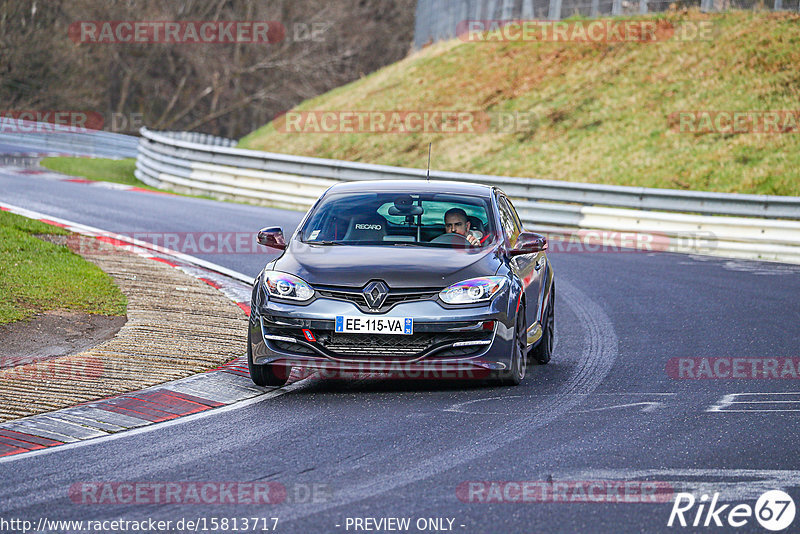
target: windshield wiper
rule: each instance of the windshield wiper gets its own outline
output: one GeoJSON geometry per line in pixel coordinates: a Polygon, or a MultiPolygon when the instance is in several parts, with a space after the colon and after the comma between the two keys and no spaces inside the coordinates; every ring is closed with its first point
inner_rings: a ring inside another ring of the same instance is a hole
{"type": "Polygon", "coordinates": [[[339,241],[326,241],[322,240],[324,241],[308,241],[304,242],[307,244],[318,245],[335,245],[342,246],[345,244],[339,241]]]}

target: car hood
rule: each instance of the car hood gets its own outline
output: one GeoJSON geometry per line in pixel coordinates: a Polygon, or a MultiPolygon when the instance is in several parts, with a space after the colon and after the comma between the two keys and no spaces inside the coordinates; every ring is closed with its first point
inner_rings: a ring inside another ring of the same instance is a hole
{"type": "Polygon", "coordinates": [[[310,245],[297,241],[292,241],[285,254],[278,258],[270,268],[299,276],[312,285],[362,287],[372,280],[382,280],[393,288],[442,288],[464,279],[495,274],[500,264],[499,255],[499,245],[478,250],[454,248],[437,248],[398,246],[332,246],[310,245]]]}

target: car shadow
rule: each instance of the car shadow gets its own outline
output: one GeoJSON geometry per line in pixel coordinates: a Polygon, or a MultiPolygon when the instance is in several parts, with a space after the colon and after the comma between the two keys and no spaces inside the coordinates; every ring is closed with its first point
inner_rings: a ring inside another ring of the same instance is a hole
{"type": "Polygon", "coordinates": [[[528,367],[526,376],[520,386],[502,386],[488,377],[475,378],[463,377],[452,379],[430,376],[420,378],[396,377],[389,374],[373,373],[355,373],[347,378],[325,376],[310,374],[301,374],[289,383],[305,378],[311,378],[303,387],[294,391],[293,395],[328,393],[379,393],[412,392],[437,392],[487,390],[507,391],[511,394],[520,388],[535,388],[543,394],[557,393],[559,386],[568,380],[572,370],[569,365],[551,364],[545,365],[532,364],[528,367]]]}

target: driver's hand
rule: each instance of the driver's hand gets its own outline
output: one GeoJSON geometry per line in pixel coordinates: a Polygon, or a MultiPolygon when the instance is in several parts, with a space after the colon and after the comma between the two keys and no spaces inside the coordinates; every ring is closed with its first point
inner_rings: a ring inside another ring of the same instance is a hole
{"type": "Polygon", "coordinates": [[[479,246],[480,242],[475,236],[470,233],[468,233],[465,237],[471,245],[475,246],[479,246]]]}

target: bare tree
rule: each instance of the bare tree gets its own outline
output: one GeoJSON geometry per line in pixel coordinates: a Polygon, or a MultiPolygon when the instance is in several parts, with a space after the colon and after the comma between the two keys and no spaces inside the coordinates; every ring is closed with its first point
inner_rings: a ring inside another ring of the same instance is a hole
{"type": "Polygon", "coordinates": [[[0,0],[0,98],[6,110],[95,110],[105,115],[141,113],[147,126],[163,129],[190,129],[231,137],[240,137],[301,102],[402,58],[408,51],[413,38],[414,0],[334,0],[323,4],[313,0],[271,0],[263,3],[246,0],[107,0],[0,0]],[[287,31],[284,39],[275,43],[194,44],[130,43],[104,44],[72,41],[69,37],[69,24],[80,21],[118,21],[122,20],[237,21],[279,21],[287,31]]]}

